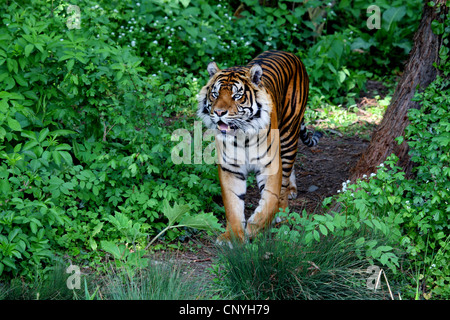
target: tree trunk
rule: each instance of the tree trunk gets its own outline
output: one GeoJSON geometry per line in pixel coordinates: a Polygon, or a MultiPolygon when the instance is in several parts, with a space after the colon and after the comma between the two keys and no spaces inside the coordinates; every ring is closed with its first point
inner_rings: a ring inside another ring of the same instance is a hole
{"type": "MultiPolygon", "coordinates": [[[[350,180],[355,181],[360,178],[365,174],[375,173],[377,166],[393,153],[397,155],[399,159],[398,165],[406,172],[406,176],[410,178],[413,165],[408,154],[409,148],[405,140],[400,146],[394,139],[397,137],[404,135],[404,131],[409,123],[407,114],[410,108],[420,108],[420,103],[416,101],[412,101],[416,90],[423,91],[436,77],[437,69],[432,65],[439,60],[439,51],[442,41],[441,37],[436,35],[432,32],[431,25],[433,20],[441,21],[435,5],[435,7],[428,6],[428,1],[425,1],[422,17],[418,30],[414,37],[414,44],[402,76],[397,86],[390,105],[386,111],[381,123],[372,135],[371,141],[368,147],[363,153],[357,164],[352,170],[350,180]]],[[[445,6],[445,0],[434,0],[435,3],[442,6],[446,13],[448,9],[445,6]]]]}

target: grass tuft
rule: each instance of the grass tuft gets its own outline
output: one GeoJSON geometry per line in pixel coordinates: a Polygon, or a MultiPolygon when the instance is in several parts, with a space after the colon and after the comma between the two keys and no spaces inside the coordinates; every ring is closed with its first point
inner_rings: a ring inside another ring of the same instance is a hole
{"type": "Polygon", "coordinates": [[[267,234],[251,243],[243,244],[234,243],[232,250],[227,245],[219,248],[219,267],[218,275],[221,281],[215,281],[220,285],[220,290],[225,297],[233,299],[266,300],[340,300],[379,299],[383,297],[380,293],[367,288],[366,280],[368,276],[366,272],[369,262],[360,259],[355,252],[353,244],[355,239],[332,236],[326,237],[319,242],[313,242],[306,247],[296,242],[284,241],[267,234]]]}
{"type": "Polygon", "coordinates": [[[139,269],[134,275],[118,270],[114,270],[104,277],[104,284],[101,291],[104,299],[109,300],[190,300],[199,298],[199,290],[194,282],[190,280],[188,276],[183,273],[181,267],[177,265],[164,262],[152,262],[148,267],[139,269]]]}

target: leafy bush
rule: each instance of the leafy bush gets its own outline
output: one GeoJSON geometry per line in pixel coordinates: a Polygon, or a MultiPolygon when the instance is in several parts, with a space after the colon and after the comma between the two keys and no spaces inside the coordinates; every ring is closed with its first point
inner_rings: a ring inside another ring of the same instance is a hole
{"type": "MultiPolygon", "coordinates": [[[[444,298],[449,296],[449,265],[450,251],[448,245],[450,241],[449,232],[450,226],[448,218],[450,207],[448,200],[450,196],[450,157],[449,115],[450,107],[448,96],[450,97],[449,80],[439,76],[424,92],[415,95],[421,103],[421,109],[411,109],[409,113],[411,124],[407,127],[405,137],[410,148],[411,160],[415,163],[413,179],[407,180],[399,167],[394,165],[399,159],[393,154],[386,162],[386,168],[383,163],[370,180],[360,180],[357,184],[346,186],[345,192],[341,194],[338,201],[343,205],[347,216],[370,212],[386,224],[396,236],[398,246],[404,246],[415,272],[421,274],[420,279],[414,274],[414,286],[420,282],[429,283],[428,291],[444,298]]],[[[402,136],[399,141],[404,141],[402,136]]]]}
{"type": "Polygon", "coordinates": [[[304,61],[307,70],[311,79],[312,94],[316,96],[335,97],[331,100],[335,103],[341,103],[346,102],[351,104],[355,104],[355,99],[360,92],[353,89],[362,89],[368,77],[373,74],[360,70],[356,71],[350,67],[350,62],[353,58],[351,54],[351,45],[347,40],[349,37],[349,30],[345,34],[337,32],[331,35],[325,35],[310,48],[304,61]]]}
{"type": "MultiPolygon", "coordinates": [[[[171,142],[169,129],[164,126],[164,117],[172,115],[195,100],[192,74],[176,77],[174,86],[164,84],[162,78],[146,75],[141,65],[143,59],[136,56],[130,49],[117,46],[99,33],[106,18],[97,11],[92,1],[86,1],[82,14],[83,28],[67,30],[63,13],[66,8],[64,1],[53,11],[50,3],[35,0],[20,8],[16,3],[2,4],[0,48],[0,77],[5,84],[0,93],[0,139],[2,143],[0,150],[0,203],[2,207],[0,222],[0,274],[34,276],[34,269],[40,269],[51,260],[53,253],[63,250],[72,257],[81,254],[96,255],[97,243],[102,240],[127,241],[109,220],[121,212],[140,224],[143,232],[155,235],[166,226],[167,220],[163,213],[163,200],[185,204],[194,212],[201,213],[213,206],[212,197],[220,192],[214,172],[200,166],[186,172],[186,166],[173,167],[170,157],[171,142]],[[193,174],[201,177],[194,185],[189,177],[193,174]],[[173,103],[184,100],[176,109],[173,103]],[[206,190],[211,197],[200,196],[206,190]]],[[[166,239],[172,240],[186,232],[181,228],[165,232],[166,239]]]]}
{"type": "Polygon", "coordinates": [[[450,213],[450,125],[449,80],[439,76],[423,93],[418,94],[415,98],[421,101],[421,110],[412,109],[409,113],[411,124],[406,130],[406,138],[411,149],[411,160],[418,165],[414,168],[415,176],[414,181],[408,181],[409,192],[405,198],[410,207],[408,212],[404,214],[405,220],[404,230],[414,247],[410,254],[415,257],[423,257],[417,267],[424,268],[429,267],[428,275],[432,280],[431,291],[448,298],[450,294],[449,288],[450,282],[450,270],[449,266],[450,252],[448,245],[450,225],[448,217],[450,213]]]}
{"type": "Polygon", "coordinates": [[[402,69],[401,64],[403,63],[412,47],[412,38],[418,26],[420,19],[420,15],[418,9],[423,6],[423,1],[411,1],[405,2],[400,0],[390,1],[378,1],[374,4],[380,8],[380,28],[369,29],[367,26],[367,19],[375,13],[366,11],[370,4],[363,0],[347,1],[341,1],[336,6],[334,16],[328,24],[337,30],[347,29],[350,34],[348,38],[351,46],[353,60],[351,64],[354,68],[367,70],[365,66],[372,66],[369,70],[377,75],[382,76],[392,72],[392,69],[402,69]],[[341,24],[340,21],[351,21],[350,25],[341,24]]]}

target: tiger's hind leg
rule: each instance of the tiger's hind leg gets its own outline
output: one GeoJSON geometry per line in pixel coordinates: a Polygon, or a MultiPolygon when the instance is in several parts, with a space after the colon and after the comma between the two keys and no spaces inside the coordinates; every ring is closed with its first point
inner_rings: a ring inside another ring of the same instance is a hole
{"type": "Polygon", "coordinates": [[[290,172],[286,172],[286,167],[283,168],[282,187],[281,186],[280,199],[280,208],[284,211],[288,206],[288,200],[296,199],[297,195],[297,187],[296,182],[295,171],[292,164],[290,172]]]}
{"type": "Polygon", "coordinates": [[[282,183],[280,197],[280,206],[284,211],[288,206],[288,200],[296,199],[297,195],[297,191],[296,178],[295,174],[294,165],[297,153],[297,145],[296,141],[298,141],[295,133],[291,133],[291,135],[288,133],[285,137],[281,138],[287,143],[282,144],[281,150],[282,168],[282,183]]]}

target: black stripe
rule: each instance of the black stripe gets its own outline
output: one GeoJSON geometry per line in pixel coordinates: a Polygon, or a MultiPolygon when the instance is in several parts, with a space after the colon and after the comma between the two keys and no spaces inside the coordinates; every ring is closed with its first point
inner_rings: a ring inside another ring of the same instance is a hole
{"type": "Polygon", "coordinates": [[[246,180],[245,175],[240,172],[233,171],[224,167],[221,165],[218,166],[224,171],[231,173],[237,177],[238,179],[242,180],[246,180]]]}
{"type": "Polygon", "coordinates": [[[235,193],[238,198],[243,201],[245,200],[245,196],[246,194],[245,193],[238,195],[235,193]]]}
{"type": "Polygon", "coordinates": [[[259,185],[259,189],[260,193],[264,190],[265,186],[264,182],[260,187],[259,185]]]}

